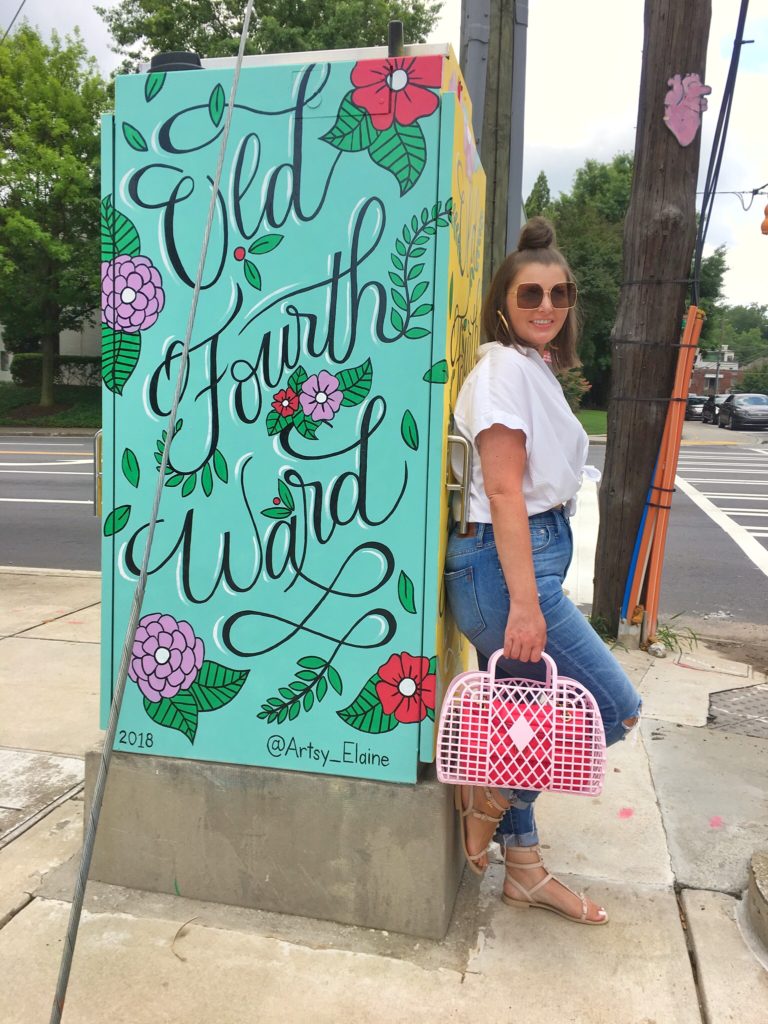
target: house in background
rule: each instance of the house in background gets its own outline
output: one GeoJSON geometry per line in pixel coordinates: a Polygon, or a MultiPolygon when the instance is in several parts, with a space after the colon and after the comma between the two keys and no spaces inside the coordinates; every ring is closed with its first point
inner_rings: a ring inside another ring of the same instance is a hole
{"type": "MultiPolygon", "coordinates": [[[[80,331],[65,330],[60,334],[60,355],[89,356],[101,356],[101,330],[98,322],[93,326],[86,326],[80,331]]],[[[0,325],[0,382],[12,382],[10,369],[13,353],[6,350],[3,341],[2,328],[0,325]]]]}
{"type": "Polygon", "coordinates": [[[708,395],[728,393],[738,386],[743,375],[743,371],[735,357],[735,353],[726,346],[722,347],[716,359],[705,359],[700,351],[697,352],[688,393],[699,395],[708,395]]]}

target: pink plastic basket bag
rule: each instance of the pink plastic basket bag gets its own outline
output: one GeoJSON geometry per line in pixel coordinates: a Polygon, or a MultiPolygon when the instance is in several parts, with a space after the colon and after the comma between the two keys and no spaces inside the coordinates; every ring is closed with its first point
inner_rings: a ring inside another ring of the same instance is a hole
{"type": "Polygon", "coordinates": [[[447,691],[441,710],[437,747],[437,770],[439,781],[450,784],[464,784],[593,795],[601,793],[605,771],[605,737],[601,716],[594,698],[582,684],[570,678],[558,676],[556,664],[547,654],[542,655],[547,671],[545,682],[522,678],[494,679],[496,666],[504,651],[498,650],[490,659],[487,671],[467,671],[454,678],[447,691]]]}

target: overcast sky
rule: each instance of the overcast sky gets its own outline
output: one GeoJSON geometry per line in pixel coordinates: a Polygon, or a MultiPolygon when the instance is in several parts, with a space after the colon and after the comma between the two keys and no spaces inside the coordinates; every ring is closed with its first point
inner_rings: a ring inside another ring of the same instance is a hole
{"type": "MultiPolygon", "coordinates": [[[[526,196],[541,169],[546,172],[553,195],[570,190],[574,173],[588,158],[607,161],[620,151],[633,152],[643,35],[644,0],[530,0],[528,37],[523,185],[526,196]]],[[[768,0],[751,0],[745,37],[755,42],[743,49],[718,189],[746,191],[768,184],[768,0]]],[[[731,303],[768,302],[768,236],[761,235],[760,226],[768,196],[756,196],[748,213],[735,195],[719,195],[716,201],[707,239],[707,253],[720,243],[728,246],[726,296],[731,303]]],[[[702,134],[701,181],[706,171],[740,7],[740,0],[714,0],[705,80],[712,88],[702,134]]],[[[89,0],[52,4],[47,0],[27,0],[22,16],[46,32],[53,28],[65,33],[78,24],[89,50],[96,55],[105,75],[120,61],[110,50],[110,37],[89,0]]],[[[461,0],[445,0],[442,18],[430,40],[451,42],[458,54],[461,0]]],[[[4,32],[21,0],[0,0],[0,24],[4,32]]]]}

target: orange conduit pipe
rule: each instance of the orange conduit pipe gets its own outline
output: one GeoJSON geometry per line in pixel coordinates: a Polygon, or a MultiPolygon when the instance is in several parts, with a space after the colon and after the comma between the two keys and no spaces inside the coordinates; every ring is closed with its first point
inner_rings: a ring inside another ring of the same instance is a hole
{"type": "Polygon", "coordinates": [[[692,305],[689,309],[685,333],[689,335],[688,348],[681,348],[678,364],[682,369],[676,380],[675,398],[680,399],[671,403],[667,418],[670,425],[667,438],[668,446],[664,462],[664,468],[654,537],[650,557],[646,584],[645,615],[643,631],[646,638],[654,637],[656,631],[664,555],[672,495],[677,469],[686,404],[687,387],[690,380],[696,350],[704,319],[704,313],[692,305]],[[690,323],[692,328],[689,334],[688,329],[690,323]]]}
{"type": "MultiPolygon", "coordinates": [[[[659,508],[667,492],[663,492],[666,454],[669,450],[670,431],[672,426],[671,412],[684,403],[672,400],[667,412],[661,444],[648,501],[649,505],[645,520],[627,603],[627,617],[631,622],[642,597],[640,597],[649,563],[651,550],[656,530],[659,508]]],[[[695,350],[691,348],[697,309],[693,306],[689,308],[678,354],[673,392],[673,399],[680,396],[684,391],[686,395],[690,372],[685,376],[687,362],[685,356],[695,350]]]]}

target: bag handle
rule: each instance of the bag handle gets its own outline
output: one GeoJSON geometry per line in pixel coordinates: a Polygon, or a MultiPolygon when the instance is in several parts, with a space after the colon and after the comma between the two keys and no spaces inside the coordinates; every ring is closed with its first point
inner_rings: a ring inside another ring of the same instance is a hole
{"type": "MultiPolygon", "coordinates": [[[[544,652],[542,652],[542,659],[545,663],[546,667],[546,676],[545,685],[550,686],[557,683],[558,677],[558,673],[556,664],[552,658],[544,652]]],[[[488,667],[487,671],[492,681],[495,677],[497,662],[503,657],[503,648],[497,650],[489,659],[488,667]]]]}

